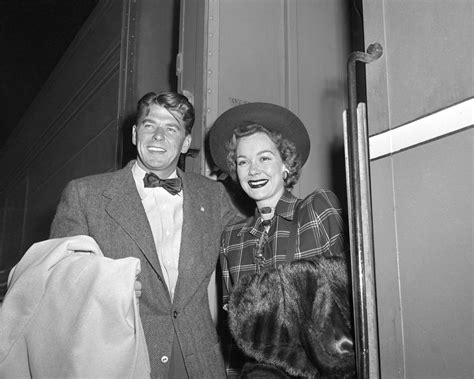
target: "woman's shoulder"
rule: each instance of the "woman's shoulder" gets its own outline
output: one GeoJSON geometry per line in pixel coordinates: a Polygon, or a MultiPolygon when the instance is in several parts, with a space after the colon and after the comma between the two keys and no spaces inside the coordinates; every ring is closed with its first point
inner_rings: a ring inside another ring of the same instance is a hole
{"type": "Polygon", "coordinates": [[[336,195],[332,191],[325,189],[316,189],[299,202],[299,210],[307,210],[311,209],[319,213],[323,212],[329,209],[333,209],[339,212],[341,211],[341,207],[340,202],[336,195]]]}
{"type": "Polygon", "coordinates": [[[237,233],[246,228],[250,227],[251,222],[253,218],[253,215],[252,217],[246,218],[238,221],[238,222],[227,225],[224,229],[224,233],[230,234],[237,233]]]}
{"type": "Polygon", "coordinates": [[[254,220],[253,216],[248,218],[241,220],[235,223],[230,224],[225,227],[222,233],[222,241],[225,241],[225,244],[228,245],[242,242],[247,234],[246,232],[250,230],[254,224],[254,220]]]}
{"type": "MultiPolygon", "coordinates": [[[[251,228],[251,223],[250,218],[248,218],[233,224],[227,225],[224,229],[221,235],[221,253],[227,255],[230,251],[235,250],[235,246],[239,246],[242,244],[248,239],[250,235],[248,232],[251,228]]],[[[241,248],[237,248],[238,251],[241,248]]]]}

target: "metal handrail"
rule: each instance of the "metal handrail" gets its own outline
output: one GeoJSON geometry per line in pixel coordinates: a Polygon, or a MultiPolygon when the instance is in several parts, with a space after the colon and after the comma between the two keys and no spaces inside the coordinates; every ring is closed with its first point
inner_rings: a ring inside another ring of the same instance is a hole
{"type": "Polygon", "coordinates": [[[347,65],[348,95],[349,111],[345,113],[345,123],[346,175],[347,183],[351,258],[355,337],[355,342],[357,373],[358,378],[380,378],[376,308],[375,278],[374,267],[372,214],[371,201],[368,144],[368,135],[366,119],[365,104],[357,105],[356,91],[357,87],[356,76],[356,65],[358,61],[368,63],[375,61],[381,56],[383,50],[380,44],[376,43],[369,46],[366,53],[357,51],[350,54],[347,65]]]}

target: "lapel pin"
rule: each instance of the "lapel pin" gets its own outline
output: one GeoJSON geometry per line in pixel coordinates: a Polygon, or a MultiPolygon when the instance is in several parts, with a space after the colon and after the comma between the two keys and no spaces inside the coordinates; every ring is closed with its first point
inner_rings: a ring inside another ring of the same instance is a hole
{"type": "Polygon", "coordinates": [[[200,209],[201,212],[204,212],[205,211],[203,206],[201,206],[200,209]]]}

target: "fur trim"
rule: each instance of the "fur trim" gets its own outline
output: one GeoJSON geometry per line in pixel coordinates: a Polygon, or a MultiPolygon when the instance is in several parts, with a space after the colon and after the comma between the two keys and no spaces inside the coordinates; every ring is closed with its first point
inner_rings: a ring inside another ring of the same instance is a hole
{"type": "Polygon", "coordinates": [[[275,366],[262,363],[253,363],[247,362],[243,367],[240,377],[240,379],[254,379],[252,378],[259,379],[265,378],[280,379],[291,379],[284,371],[280,369],[275,366]]]}
{"type": "Polygon", "coordinates": [[[354,371],[354,356],[351,329],[351,322],[346,268],[343,259],[334,257],[326,258],[318,257],[318,261],[296,261],[280,266],[273,270],[244,277],[238,284],[232,293],[229,304],[229,326],[238,345],[244,353],[258,361],[281,368],[291,375],[312,378],[333,375],[343,376],[354,371]]]}

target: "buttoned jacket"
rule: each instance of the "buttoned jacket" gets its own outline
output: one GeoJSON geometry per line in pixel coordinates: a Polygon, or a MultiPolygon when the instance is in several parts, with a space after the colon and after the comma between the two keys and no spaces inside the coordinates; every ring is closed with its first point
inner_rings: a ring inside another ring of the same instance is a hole
{"type": "Polygon", "coordinates": [[[143,287],[140,303],[140,314],[149,351],[152,377],[166,378],[168,371],[168,358],[171,354],[173,337],[176,332],[185,361],[189,376],[196,378],[218,378],[226,376],[218,337],[210,312],[207,288],[218,258],[220,236],[225,225],[236,220],[239,216],[222,184],[197,174],[178,171],[183,181],[183,220],[179,262],[179,273],[173,303],[164,281],[150,226],[134,181],[131,168],[135,161],[131,161],[126,167],[115,172],[96,175],[71,181],[65,188],[51,227],[51,238],[83,234],[93,237],[106,257],[118,258],[131,256],[141,259],[141,271],[139,278],[143,287]]]}

